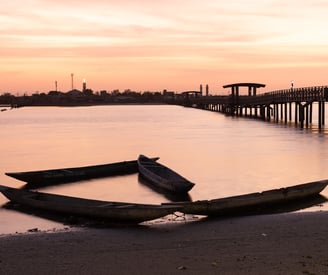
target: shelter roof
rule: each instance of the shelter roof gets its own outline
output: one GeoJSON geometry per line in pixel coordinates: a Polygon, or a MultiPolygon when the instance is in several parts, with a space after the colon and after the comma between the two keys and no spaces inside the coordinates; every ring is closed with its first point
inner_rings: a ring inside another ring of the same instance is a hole
{"type": "Polygon", "coordinates": [[[265,84],[255,83],[234,83],[232,84],[228,84],[223,86],[223,88],[238,87],[236,86],[241,87],[254,87],[259,88],[267,86],[265,84]]]}

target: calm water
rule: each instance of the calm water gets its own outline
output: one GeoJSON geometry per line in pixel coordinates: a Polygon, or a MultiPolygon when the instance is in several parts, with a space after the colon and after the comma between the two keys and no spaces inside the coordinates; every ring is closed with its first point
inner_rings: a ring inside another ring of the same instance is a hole
{"type": "MultiPolygon", "coordinates": [[[[160,156],[160,162],[167,165],[197,184],[189,193],[192,200],[216,198],[283,187],[328,178],[328,135],[324,132],[318,132],[315,128],[302,130],[294,127],[243,118],[231,118],[218,113],[174,106],[136,106],[107,106],[66,108],[56,107],[39,107],[15,109],[0,113],[1,137],[0,184],[21,188],[25,184],[5,176],[5,172],[23,171],[92,165],[136,159],[140,153],[150,156],[160,156]]],[[[157,203],[166,202],[170,199],[155,192],[139,182],[137,174],[94,180],[43,188],[42,191],[105,200],[147,203],[157,203]]],[[[1,208],[0,213],[0,234],[6,233],[23,232],[31,228],[45,230],[65,227],[61,224],[37,217],[1,208]]],[[[328,210],[328,203],[307,209],[307,211],[328,210]]],[[[0,194],[0,206],[8,201],[0,194]]],[[[328,197],[328,188],[322,194],[328,197]]]]}

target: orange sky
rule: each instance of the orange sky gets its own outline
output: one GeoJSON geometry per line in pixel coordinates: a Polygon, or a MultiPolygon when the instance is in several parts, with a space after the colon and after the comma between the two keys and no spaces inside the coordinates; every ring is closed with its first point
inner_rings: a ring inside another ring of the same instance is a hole
{"type": "Polygon", "coordinates": [[[293,79],[295,87],[327,85],[328,69],[328,22],[327,18],[328,0],[315,0],[311,1],[299,0],[254,0],[250,1],[238,0],[223,1],[219,0],[164,0],[122,0],[118,1],[108,0],[27,0],[23,2],[18,0],[11,0],[1,3],[0,16],[0,94],[5,92],[18,93],[48,92],[55,89],[55,80],[60,91],[68,91],[71,87],[71,73],[74,73],[75,88],[82,89],[82,79],[86,79],[88,87],[96,91],[102,90],[129,89],[140,91],[161,91],[165,89],[180,92],[186,90],[197,90],[200,84],[209,84],[211,94],[228,93],[221,86],[235,82],[262,82],[268,86],[258,92],[287,88],[293,79]]]}

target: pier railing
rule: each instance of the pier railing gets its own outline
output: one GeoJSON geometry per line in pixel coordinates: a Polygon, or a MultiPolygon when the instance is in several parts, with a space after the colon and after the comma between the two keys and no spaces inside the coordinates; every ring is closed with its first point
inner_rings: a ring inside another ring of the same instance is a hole
{"type": "Polygon", "coordinates": [[[279,90],[265,93],[254,96],[242,96],[240,99],[240,103],[245,104],[257,104],[259,105],[264,104],[268,104],[294,102],[312,102],[325,100],[328,96],[327,92],[328,88],[327,86],[314,86],[316,87],[311,87],[292,89],[279,90]]]}

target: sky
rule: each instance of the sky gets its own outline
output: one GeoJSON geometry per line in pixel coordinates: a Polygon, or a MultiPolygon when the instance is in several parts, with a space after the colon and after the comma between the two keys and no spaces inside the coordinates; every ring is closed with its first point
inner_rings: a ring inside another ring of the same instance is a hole
{"type": "Polygon", "coordinates": [[[162,91],[166,90],[180,92],[199,89],[200,84],[209,86],[210,94],[222,94],[229,93],[221,86],[239,82],[253,82],[267,84],[258,93],[288,88],[293,80],[295,88],[300,87],[327,85],[328,69],[328,0],[228,0],[138,0],[24,0],[0,0],[0,94],[8,92],[17,94],[54,91],[56,81],[58,90],[66,92],[72,88],[71,74],[73,74],[73,87],[81,90],[83,78],[87,83],[87,87],[95,91],[106,90],[162,91]]]}

